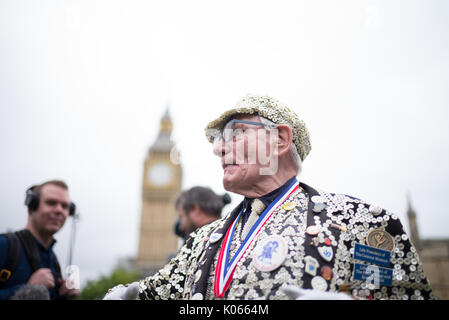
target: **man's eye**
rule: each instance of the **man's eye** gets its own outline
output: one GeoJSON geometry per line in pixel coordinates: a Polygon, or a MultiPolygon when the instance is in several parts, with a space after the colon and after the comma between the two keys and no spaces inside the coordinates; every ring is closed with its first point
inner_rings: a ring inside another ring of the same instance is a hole
{"type": "Polygon", "coordinates": [[[53,200],[48,200],[46,201],[49,206],[55,206],[57,202],[53,200]]]}

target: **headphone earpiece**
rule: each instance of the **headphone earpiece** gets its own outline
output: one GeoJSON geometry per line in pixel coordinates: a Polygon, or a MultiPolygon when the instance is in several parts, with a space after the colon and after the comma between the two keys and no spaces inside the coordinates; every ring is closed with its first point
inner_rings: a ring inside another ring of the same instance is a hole
{"type": "MultiPolygon", "coordinates": [[[[39,205],[39,194],[35,191],[34,190],[36,186],[33,186],[26,190],[25,206],[26,205],[30,211],[36,211],[39,205]]],[[[70,203],[69,212],[69,216],[74,216],[76,212],[76,205],[72,202],[70,203]]]]}
{"type": "Polygon", "coordinates": [[[35,191],[34,190],[35,186],[32,187],[31,187],[26,191],[26,195],[25,204],[28,208],[31,211],[36,211],[39,205],[39,196],[37,192],[35,191]]]}
{"type": "Polygon", "coordinates": [[[73,216],[72,217],[75,215],[76,211],[76,206],[72,201],[70,204],[69,212],[69,216],[73,216]]]}

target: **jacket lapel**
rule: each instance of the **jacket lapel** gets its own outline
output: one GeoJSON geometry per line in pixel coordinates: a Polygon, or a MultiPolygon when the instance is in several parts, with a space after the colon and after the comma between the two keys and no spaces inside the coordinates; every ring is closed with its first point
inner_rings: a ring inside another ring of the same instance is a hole
{"type": "Polygon", "coordinates": [[[207,289],[209,275],[213,261],[217,252],[221,246],[225,235],[228,229],[231,225],[238,215],[242,207],[243,203],[242,201],[225,219],[223,224],[222,224],[215,229],[211,231],[205,241],[203,252],[200,256],[201,257],[198,261],[198,264],[196,274],[197,278],[193,285],[192,292],[192,296],[195,294],[201,293],[203,297],[205,297],[207,289]]]}

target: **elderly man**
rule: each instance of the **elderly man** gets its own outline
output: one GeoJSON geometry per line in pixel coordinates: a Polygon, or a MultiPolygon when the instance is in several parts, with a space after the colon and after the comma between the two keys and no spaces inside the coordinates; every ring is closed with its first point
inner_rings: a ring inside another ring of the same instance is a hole
{"type": "MultiPolygon", "coordinates": [[[[416,251],[406,234],[397,216],[381,208],[352,197],[319,191],[297,180],[301,165],[311,149],[309,134],[305,125],[292,110],[271,97],[249,95],[207,126],[205,133],[214,146],[214,153],[221,157],[224,172],[223,183],[226,190],[243,195],[244,199],[235,209],[224,217],[195,231],[175,258],[156,274],[139,282],[138,299],[345,299],[349,298],[376,299],[426,299],[434,297],[416,251]]],[[[121,287],[121,296],[129,294],[131,288],[121,287]]],[[[137,293],[137,285],[133,284],[132,289],[137,293]]]]}

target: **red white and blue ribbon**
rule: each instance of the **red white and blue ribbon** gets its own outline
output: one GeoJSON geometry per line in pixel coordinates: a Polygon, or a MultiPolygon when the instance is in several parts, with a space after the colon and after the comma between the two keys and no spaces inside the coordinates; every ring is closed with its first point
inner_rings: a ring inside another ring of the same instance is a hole
{"type": "Polygon", "coordinates": [[[280,195],[267,207],[253,226],[233,257],[230,260],[230,247],[235,231],[236,226],[243,212],[243,209],[229,228],[222,243],[215,271],[214,294],[218,297],[222,297],[230,284],[237,264],[244,255],[252,242],[255,239],[262,228],[270,219],[277,208],[294,192],[299,188],[299,183],[296,178],[289,186],[288,186],[284,192],[280,195]]]}

